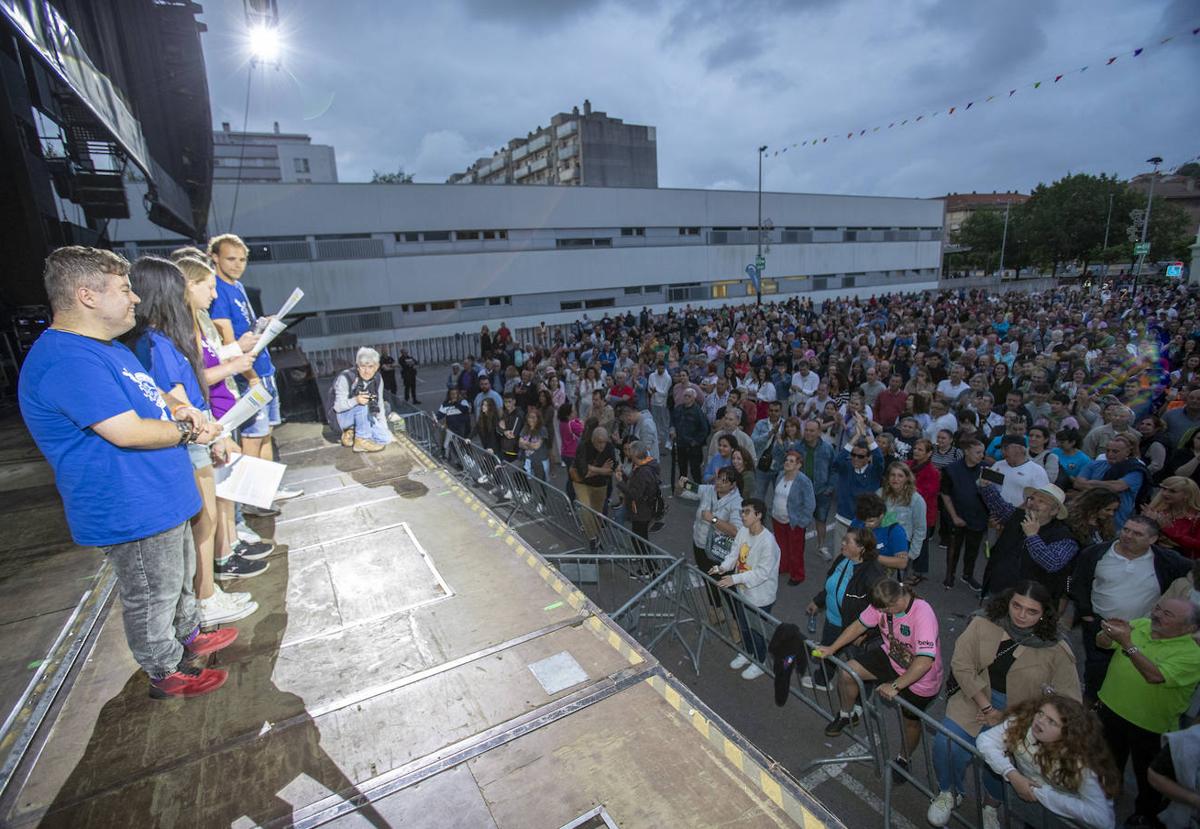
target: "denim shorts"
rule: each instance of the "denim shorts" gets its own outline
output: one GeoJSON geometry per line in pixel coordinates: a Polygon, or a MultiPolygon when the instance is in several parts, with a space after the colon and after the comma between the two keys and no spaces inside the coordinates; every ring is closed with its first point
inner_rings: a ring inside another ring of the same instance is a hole
{"type": "Polygon", "coordinates": [[[271,395],[271,401],[261,409],[254,419],[244,424],[240,429],[241,437],[258,438],[266,437],[273,426],[281,425],[280,407],[274,374],[261,377],[261,381],[264,387],[271,395]]]}
{"type": "Polygon", "coordinates": [[[200,444],[188,444],[187,447],[189,458],[194,469],[202,469],[212,466],[210,447],[200,444]]]}

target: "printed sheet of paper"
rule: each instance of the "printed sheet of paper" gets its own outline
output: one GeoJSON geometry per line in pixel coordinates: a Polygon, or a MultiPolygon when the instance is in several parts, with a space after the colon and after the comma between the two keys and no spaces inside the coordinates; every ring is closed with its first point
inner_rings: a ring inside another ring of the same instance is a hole
{"type": "Polygon", "coordinates": [[[269,320],[264,330],[260,332],[260,338],[250,353],[256,356],[260,353],[281,333],[286,329],[286,325],[283,321],[285,316],[292,310],[304,295],[303,291],[296,287],[275,316],[269,320]]]}
{"type": "Polygon", "coordinates": [[[236,453],[231,453],[229,463],[222,467],[215,468],[216,492],[218,498],[269,509],[279,488],[286,465],[236,453]]]}
{"type": "Polygon", "coordinates": [[[223,430],[223,435],[228,435],[258,413],[271,399],[271,395],[262,384],[256,384],[249,389],[218,421],[223,430]]]}
{"type": "Polygon", "coordinates": [[[223,362],[240,357],[243,353],[241,347],[236,342],[220,345],[217,349],[217,356],[223,362]]]}

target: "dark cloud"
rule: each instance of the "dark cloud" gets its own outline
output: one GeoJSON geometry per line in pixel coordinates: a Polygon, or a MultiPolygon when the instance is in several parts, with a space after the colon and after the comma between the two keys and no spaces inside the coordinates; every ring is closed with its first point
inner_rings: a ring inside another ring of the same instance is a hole
{"type": "MultiPolygon", "coordinates": [[[[919,0],[899,4],[882,0],[580,0],[576,2],[467,0],[416,7],[347,0],[336,4],[288,2],[281,5],[288,44],[283,71],[254,69],[249,127],[308,132],[315,142],[335,145],[342,180],[364,180],[373,171],[404,167],[422,181],[438,181],[586,99],[612,116],[657,127],[660,184],[670,187],[754,187],[757,145],[790,149],[764,164],[764,184],[775,190],[930,196],[953,191],[1023,189],[1074,170],[1135,175],[1152,154],[1175,165],[1194,155],[1194,126],[1200,122],[1200,99],[1186,92],[1200,62],[1200,49],[1187,31],[1200,22],[1195,0],[1097,0],[1084,6],[1053,0],[990,4],[919,0]],[[1020,94],[948,116],[944,108],[1021,86],[1020,94]],[[1090,63],[1092,70],[1033,92],[1031,82],[1090,63]],[[1144,56],[1103,68],[1104,57],[1151,45],[1144,56]],[[941,115],[889,132],[887,122],[935,110],[941,115]],[[789,146],[821,135],[842,136],[813,149],[789,146]],[[885,128],[847,142],[847,130],[885,128]],[[1179,31],[1184,35],[1158,49],[1158,40],[1179,31]]],[[[247,73],[241,0],[206,0],[203,21],[214,121],[241,126],[247,73]]]]}

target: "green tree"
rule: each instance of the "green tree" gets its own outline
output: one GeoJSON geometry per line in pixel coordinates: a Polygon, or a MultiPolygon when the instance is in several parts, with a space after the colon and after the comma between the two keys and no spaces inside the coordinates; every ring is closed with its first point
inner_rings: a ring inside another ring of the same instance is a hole
{"type": "Polygon", "coordinates": [[[1177,260],[1187,260],[1190,256],[1190,246],[1194,239],[1193,230],[1190,214],[1179,205],[1155,198],[1151,209],[1150,226],[1147,240],[1151,243],[1150,261],[1177,260]]]}
{"type": "Polygon", "coordinates": [[[409,184],[413,183],[413,174],[406,174],[402,166],[396,173],[383,173],[373,170],[370,183],[395,184],[409,184]]]}
{"type": "Polygon", "coordinates": [[[1113,201],[1112,226],[1109,236],[1110,247],[1123,231],[1123,216],[1127,215],[1127,187],[1113,176],[1104,175],[1072,174],[1048,185],[1040,183],[1020,209],[1021,221],[1032,261],[1057,271],[1062,264],[1081,259],[1085,267],[1090,260],[1094,261],[1102,252],[1110,195],[1113,201]]]}
{"type": "Polygon", "coordinates": [[[971,213],[962,223],[951,241],[968,249],[961,254],[962,258],[958,261],[976,268],[987,270],[997,264],[1002,243],[1004,219],[1003,213],[990,209],[979,209],[971,213]]]}
{"type": "Polygon", "coordinates": [[[1191,177],[1200,177],[1200,162],[1193,161],[1184,164],[1175,170],[1175,175],[1191,177]]]}

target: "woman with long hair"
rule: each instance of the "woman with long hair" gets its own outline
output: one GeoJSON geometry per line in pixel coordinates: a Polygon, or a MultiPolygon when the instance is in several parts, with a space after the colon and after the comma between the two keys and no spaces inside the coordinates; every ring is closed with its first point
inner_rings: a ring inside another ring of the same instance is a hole
{"type": "Polygon", "coordinates": [[[756,467],[754,461],[745,448],[739,444],[734,446],[730,456],[730,464],[741,478],[741,492],[743,499],[747,499],[762,496],[757,490],[757,482],[754,474],[756,467]]]}
{"type": "MultiPolygon", "coordinates": [[[[849,529],[843,537],[838,556],[830,565],[821,589],[808,604],[806,611],[811,617],[823,610],[824,618],[820,641],[821,645],[831,645],[846,627],[869,605],[870,592],[876,583],[886,577],[885,570],[878,562],[877,543],[873,531],[865,527],[849,529]]],[[[833,673],[823,661],[815,671],[815,678],[805,675],[800,681],[804,687],[826,690],[833,673]]]]}
{"type": "MultiPolygon", "coordinates": [[[[952,678],[948,685],[948,704],[942,723],[944,730],[967,741],[975,741],[980,733],[999,724],[1006,717],[1006,710],[1027,700],[1039,698],[1046,687],[1079,700],[1081,691],[1075,655],[1059,630],[1056,605],[1049,591],[1036,581],[1026,580],[990,599],[985,607],[975,614],[956,643],[950,664],[952,678]]],[[[933,759],[939,790],[928,812],[928,821],[935,826],[945,826],[964,792],[964,776],[971,755],[941,732],[933,743],[933,759]]],[[[1004,797],[1000,779],[985,773],[984,782],[991,808],[1004,797]]]]}
{"type": "Polygon", "coordinates": [[[1044,468],[1050,483],[1056,483],[1060,470],[1059,458],[1050,450],[1051,434],[1048,428],[1038,425],[1029,428],[1027,434],[1029,460],[1033,461],[1044,468]]]}
{"type": "Polygon", "coordinates": [[[550,438],[540,410],[536,408],[530,408],[525,417],[525,423],[518,440],[520,464],[533,476],[543,481],[549,481],[549,468],[550,438]]]}
{"type": "Polygon", "coordinates": [[[1111,829],[1115,824],[1113,800],[1120,791],[1121,780],[1096,715],[1077,701],[1061,694],[1055,693],[1032,698],[1013,708],[1002,724],[978,736],[977,747],[991,769],[1013,788],[1020,800],[1039,804],[1052,813],[1074,820],[1094,829],[1111,829]]]}
{"type": "Polygon", "coordinates": [[[481,402],[479,415],[472,429],[471,437],[477,439],[482,447],[497,456],[501,456],[499,421],[499,414],[494,401],[491,397],[484,397],[481,402]]]}
{"type": "Polygon", "coordinates": [[[1013,383],[1009,371],[1008,365],[1004,361],[999,361],[993,366],[991,381],[989,389],[998,406],[1002,405],[1008,394],[1013,388],[1013,383]]]}
{"type": "MultiPolygon", "coordinates": [[[[877,494],[882,498],[886,507],[886,512],[882,525],[899,524],[904,530],[909,541],[908,554],[909,566],[920,555],[928,530],[925,498],[917,491],[915,476],[911,468],[901,461],[894,461],[886,470],[882,486],[877,494]]],[[[911,586],[918,583],[924,578],[914,573],[910,577],[911,586]]]]}
{"type": "Polygon", "coordinates": [[[1170,476],[1162,481],[1157,492],[1149,504],[1143,507],[1142,514],[1154,519],[1161,527],[1159,545],[1173,547],[1190,559],[1200,559],[1200,487],[1192,479],[1179,476],[1170,476]]]}
{"type": "MultiPolygon", "coordinates": [[[[135,327],[128,336],[134,352],[160,389],[169,392],[172,397],[211,415],[208,383],[204,380],[205,368],[197,338],[187,282],[178,266],[168,260],[144,256],[136,262],[130,272],[131,287],[140,298],[135,327]]],[[[202,624],[221,624],[244,618],[258,609],[248,596],[233,598],[216,589],[214,578],[243,578],[259,574],[268,568],[268,563],[260,560],[272,551],[272,544],[244,545],[241,551],[254,557],[250,558],[230,552],[221,560],[214,560],[218,519],[215,479],[210,447],[190,443],[188,450],[202,503],[201,511],[192,519],[192,533],[196,552],[193,585],[202,624]]]]}
{"type": "Polygon", "coordinates": [[[934,393],[936,387],[932,380],[928,369],[924,366],[918,366],[913,377],[905,384],[904,391],[910,395],[919,394],[930,396],[934,393]]]}
{"type": "Polygon", "coordinates": [[[702,472],[702,483],[712,484],[717,469],[732,464],[732,457],[733,451],[738,445],[737,440],[730,434],[721,434],[716,443],[716,450],[706,463],[702,472]]]}
{"type": "Polygon", "coordinates": [[[582,378],[578,384],[578,396],[577,407],[580,417],[586,420],[591,412],[594,392],[598,389],[602,388],[596,368],[589,365],[583,372],[582,378]]]}
{"type": "Polygon", "coordinates": [[[1151,480],[1157,480],[1161,475],[1171,451],[1164,422],[1158,417],[1152,414],[1148,414],[1139,419],[1135,427],[1140,436],[1139,457],[1145,465],[1151,480]]]}
{"type": "Polygon", "coordinates": [[[1070,503],[1066,521],[1071,532],[1081,549],[1091,545],[1116,539],[1115,516],[1120,500],[1118,494],[1104,489],[1089,489],[1075,496],[1070,503]]]}

